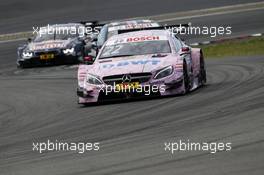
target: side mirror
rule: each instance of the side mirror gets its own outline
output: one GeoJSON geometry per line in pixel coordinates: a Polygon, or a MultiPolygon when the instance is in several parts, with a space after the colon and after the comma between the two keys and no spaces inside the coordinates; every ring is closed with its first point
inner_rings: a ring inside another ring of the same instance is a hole
{"type": "Polygon", "coordinates": [[[94,63],[95,57],[91,55],[88,55],[84,57],[83,63],[87,65],[92,65],[94,63]]]}
{"type": "Polygon", "coordinates": [[[181,48],[180,54],[181,56],[185,54],[189,54],[191,50],[190,51],[190,47],[187,47],[185,46],[181,48]]]}

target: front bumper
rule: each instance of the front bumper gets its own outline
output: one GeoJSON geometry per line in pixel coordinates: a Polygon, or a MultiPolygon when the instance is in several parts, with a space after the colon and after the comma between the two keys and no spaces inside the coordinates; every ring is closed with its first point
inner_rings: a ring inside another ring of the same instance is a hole
{"type": "Polygon", "coordinates": [[[152,81],[142,84],[141,85],[142,89],[144,89],[144,91],[132,91],[134,90],[128,91],[118,92],[114,90],[114,88],[107,89],[105,86],[101,87],[92,85],[85,88],[80,88],[80,86],[77,90],[77,95],[79,98],[79,102],[80,104],[96,102],[107,101],[127,99],[136,98],[152,97],[157,96],[167,96],[171,95],[182,94],[185,92],[183,83],[183,79],[182,77],[178,78],[171,77],[165,79],[161,81],[161,80],[152,81]],[[156,91],[152,91],[153,89],[154,86],[156,91]]]}
{"type": "Polygon", "coordinates": [[[40,57],[39,56],[35,56],[31,58],[26,59],[20,58],[17,61],[17,65],[21,67],[29,67],[36,66],[53,65],[70,64],[74,64],[78,63],[78,58],[80,57],[71,55],[57,54],[59,55],[55,55],[54,58],[50,59],[40,59],[40,57]]]}

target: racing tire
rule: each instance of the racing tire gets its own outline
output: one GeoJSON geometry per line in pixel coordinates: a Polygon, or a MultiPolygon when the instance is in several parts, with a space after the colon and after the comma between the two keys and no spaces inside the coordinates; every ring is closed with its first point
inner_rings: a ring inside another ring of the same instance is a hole
{"type": "Polygon", "coordinates": [[[200,64],[200,71],[199,78],[199,82],[201,86],[205,85],[207,81],[206,72],[204,58],[202,53],[201,51],[200,64]]]}
{"type": "Polygon", "coordinates": [[[17,64],[17,68],[20,69],[30,68],[30,65],[21,63],[18,65],[17,64]]]}
{"type": "Polygon", "coordinates": [[[184,89],[184,93],[182,94],[185,94],[189,92],[191,87],[190,84],[190,80],[187,69],[187,65],[185,61],[184,60],[183,67],[183,79],[184,89]]]}

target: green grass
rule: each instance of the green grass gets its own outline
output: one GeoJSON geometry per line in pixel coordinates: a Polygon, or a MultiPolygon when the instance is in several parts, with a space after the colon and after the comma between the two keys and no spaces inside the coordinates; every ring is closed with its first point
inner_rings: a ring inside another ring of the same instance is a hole
{"type": "Polygon", "coordinates": [[[264,37],[251,37],[253,38],[243,39],[238,39],[230,41],[226,41],[222,43],[213,44],[209,45],[205,45],[201,47],[203,50],[205,57],[205,58],[216,57],[236,56],[245,56],[260,55],[264,55],[264,37]]]}

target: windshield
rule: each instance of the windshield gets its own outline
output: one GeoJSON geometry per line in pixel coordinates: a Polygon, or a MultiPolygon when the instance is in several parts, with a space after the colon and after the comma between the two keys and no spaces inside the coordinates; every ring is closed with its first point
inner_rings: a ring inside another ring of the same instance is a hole
{"type": "Polygon", "coordinates": [[[114,31],[109,31],[107,35],[107,39],[113,36],[118,34],[118,30],[112,30],[114,31]]]}
{"type": "Polygon", "coordinates": [[[150,54],[167,53],[171,53],[171,49],[168,40],[160,40],[158,41],[151,41],[139,42],[125,43],[110,45],[106,45],[103,50],[99,58],[100,59],[115,57],[127,56],[142,55],[150,54]]]}
{"type": "Polygon", "coordinates": [[[73,34],[65,32],[65,33],[48,32],[46,33],[38,33],[38,34],[34,40],[34,42],[39,42],[51,40],[66,40],[70,38],[74,38],[77,37],[77,34],[73,34]]]}
{"type": "Polygon", "coordinates": [[[143,28],[158,27],[159,25],[158,23],[148,22],[150,21],[146,22],[142,21],[141,22],[129,23],[131,24],[125,23],[120,23],[120,25],[109,27],[108,30],[107,39],[113,36],[118,34],[118,30],[122,30],[137,29],[143,28]]]}

